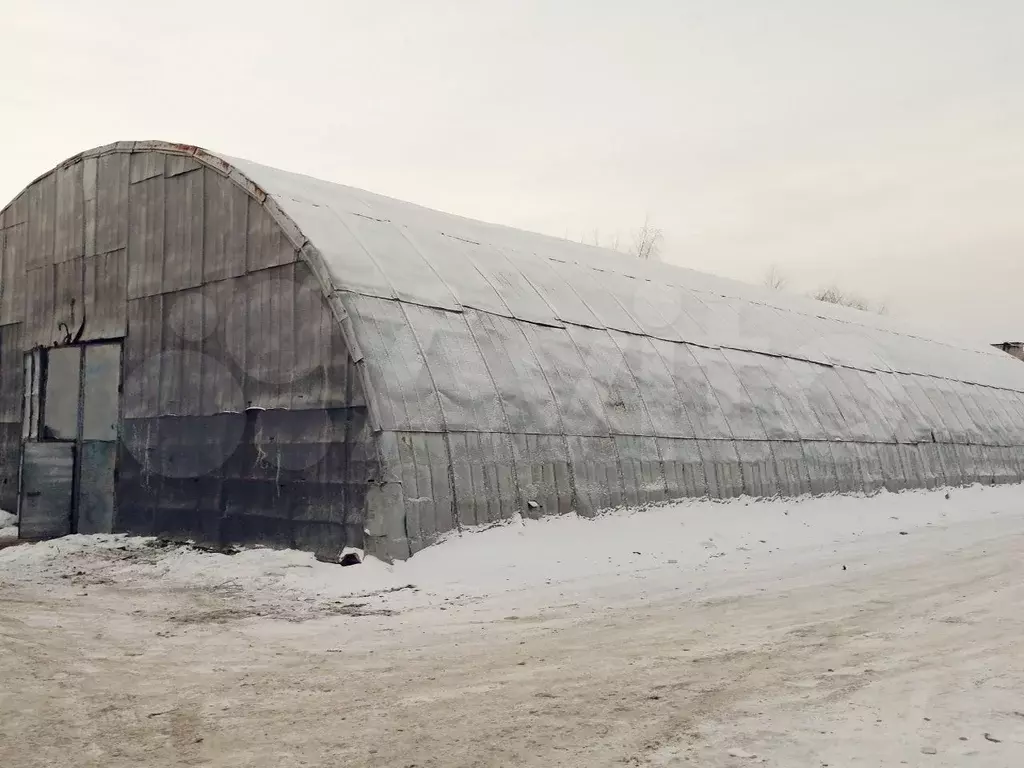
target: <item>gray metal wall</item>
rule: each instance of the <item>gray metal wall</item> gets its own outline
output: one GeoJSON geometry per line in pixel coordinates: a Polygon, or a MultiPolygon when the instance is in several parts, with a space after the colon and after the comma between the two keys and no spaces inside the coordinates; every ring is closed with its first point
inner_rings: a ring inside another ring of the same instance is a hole
{"type": "Polygon", "coordinates": [[[327,550],[362,542],[365,487],[376,465],[360,383],[339,328],[312,273],[258,199],[218,168],[186,155],[147,150],[132,152],[129,144],[78,157],[35,181],[0,216],[0,505],[15,509],[22,412],[22,356],[27,350],[77,341],[124,338],[124,374],[116,529],[181,536],[222,543],[258,541],[327,550]]]}

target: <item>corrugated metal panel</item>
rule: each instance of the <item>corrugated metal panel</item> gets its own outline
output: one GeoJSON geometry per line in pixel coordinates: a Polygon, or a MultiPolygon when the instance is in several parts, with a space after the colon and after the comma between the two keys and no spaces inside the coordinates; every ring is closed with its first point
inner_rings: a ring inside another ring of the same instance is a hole
{"type": "Polygon", "coordinates": [[[84,306],[85,328],[81,337],[83,341],[124,337],[127,332],[127,250],[119,250],[86,258],[84,266],[84,306]]]}
{"type": "Polygon", "coordinates": [[[53,326],[55,291],[54,267],[50,265],[29,270],[26,274],[25,339],[26,347],[49,346],[53,341],[53,326]]]}
{"type": "Polygon", "coordinates": [[[55,170],[56,184],[56,205],[55,216],[56,226],[54,259],[59,262],[83,256],[85,251],[83,168],[81,163],[55,170]]]}
{"type": "MultiPolygon", "coordinates": [[[[101,156],[97,160],[95,246],[95,253],[105,253],[126,248],[128,244],[129,223],[134,223],[130,217],[128,204],[129,170],[129,155],[115,153],[101,156]]],[[[88,199],[88,185],[86,185],[86,198],[88,199]]]]}
{"type": "Polygon", "coordinates": [[[167,292],[196,287],[202,284],[204,277],[204,177],[201,171],[174,176],[165,180],[165,253],[162,290],[167,292]]]}
{"type": "Polygon", "coordinates": [[[129,175],[129,181],[133,184],[159,176],[164,175],[166,157],[163,153],[151,152],[142,152],[129,155],[130,170],[129,175]]]}
{"type": "Polygon", "coordinates": [[[84,441],[81,446],[79,477],[78,501],[76,513],[76,532],[81,534],[113,533],[115,492],[114,481],[118,446],[116,442],[84,441]]]}
{"type": "Polygon", "coordinates": [[[248,231],[247,236],[247,250],[246,261],[248,271],[252,272],[293,262],[297,260],[297,250],[285,237],[280,227],[276,224],[262,205],[250,197],[247,218],[248,231]]]}
{"type": "Polygon", "coordinates": [[[163,268],[165,257],[165,179],[161,175],[132,185],[129,206],[130,234],[127,253],[129,271],[128,280],[128,298],[134,299],[152,295],[162,292],[163,268]]]}
{"type": "Polygon", "coordinates": [[[0,262],[0,326],[25,320],[26,289],[25,269],[28,245],[28,224],[22,223],[4,229],[0,235],[2,239],[2,262],[0,262]]]}
{"type": "Polygon", "coordinates": [[[123,402],[124,419],[152,418],[160,415],[159,386],[153,386],[154,382],[160,382],[160,367],[163,338],[163,297],[158,295],[130,301],[127,306],[128,322],[131,332],[126,338],[124,349],[125,380],[123,402]]]}
{"type": "Polygon", "coordinates": [[[203,186],[205,194],[203,253],[204,251],[203,276],[205,282],[240,276],[245,273],[246,267],[249,197],[228,179],[209,169],[203,169],[203,186]]]}
{"type": "Polygon", "coordinates": [[[22,424],[22,408],[24,400],[23,384],[24,368],[22,358],[22,324],[0,326],[0,364],[2,372],[0,376],[0,423],[22,424]]]}
{"type": "Polygon", "coordinates": [[[202,168],[199,162],[192,157],[181,155],[169,154],[165,156],[165,167],[164,172],[166,177],[172,177],[190,172],[202,168]]]}
{"type": "Polygon", "coordinates": [[[406,515],[406,526],[413,552],[434,542],[439,535],[454,529],[455,525],[451,481],[448,470],[450,461],[444,434],[403,433],[398,435],[398,450],[406,515]]]}
{"type": "Polygon", "coordinates": [[[28,198],[27,203],[30,214],[28,221],[28,246],[26,266],[31,269],[53,264],[56,223],[56,175],[49,174],[27,189],[28,198]]]}
{"type": "Polygon", "coordinates": [[[60,262],[55,265],[55,303],[50,338],[58,342],[67,343],[79,337],[84,320],[83,308],[85,303],[83,294],[84,280],[84,258],[77,258],[70,261],[60,262]]]}

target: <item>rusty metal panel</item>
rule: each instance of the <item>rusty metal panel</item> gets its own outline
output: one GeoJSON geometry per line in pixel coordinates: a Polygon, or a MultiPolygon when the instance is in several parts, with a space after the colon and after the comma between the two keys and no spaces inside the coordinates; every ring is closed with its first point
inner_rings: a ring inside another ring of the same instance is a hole
{"type": "Polygon", "coordinates": [[[49,346],[53,341],[52,333],[53,329],[55,287],[54,267],[52,265],[30,269],[26,274],[26,283],[25,295],[26,299],[24,328],[26,336],[25,343],[27,347],[38,346],[49,346]]]}
{"type": "Polygon", "coordinates": [[[187,173],[204,167],[199,162],[192,157],[187,155],[169,154],[165,156],[165,162],[164,173],[168,178],[187,173]]]}
{"type": "Polygon", "coordinates": [[[650,339],[610,330],[611,337],[621,352],[627,369],[635,381],[639,391],[639,396],[650,419],[654,435],[661,437],[690,438],[697,437],[689,413],[693,409],[690,392],[679,392],[668,365],[650,339]]]}
{"type": "Polygon", "coordinates": [[[517,482],[525,509],[524,514],[531,516],[566,514],[572,511],[575,497],[571,463],[565,438],[561,436],[518,433],[512,435],[513,458],[517,482]]]}
{"type": "Polygon", "coordinates": [[[22,539],[35,539],[65,536],[71,532],[71,518],[74,468],[75,460],[75,444],[68,442],[28,442],[23,448],[22,485],[20,504],[19,534],[22,539]]]}
{"type": "Polygon", "coordinates": [[[81,162],[55,171],[56,182],[56,205],[55,260],[59,262],[83,256],[85,252],[83,169],[81,162]]]}
{"type": "Polygon", "coordinates": [[[152,295],[162,292],[165,251],[165,178],[160,175],[132,185],[128,209],[128,218],[130,225],[127,253],[128,265],[128,299],[134,299],[152,295]]]}
{"type": "Polygon", "coordinates": [[[671,373],[680,398],[689,411],[694,431],[698,438],[716,440],[729,439],[733,436],[718,392],[693,354],[694,346],[652,339],[651,343],[671,373]]]}
{"type": "Polygon", "coordinates": [[[707,377],[720,404],[733,436],[740,440],[766,440],[766,432],[751,398],[744,388],[735,371],[721,350],[716,350],[693,346],[690,349],[700,368],[707,377]]]}
{"type": "Polygon", "coordinates": [[[451,457],[455,499],[458,521],[461,526],[481,525],[512,518],[523,507],[513,476],[513,457],[510,437],[506,434],[467,432],[449,432],[448,437],[451,457]]]}
{"type": "Polygon", "coordinates": [[[625,503],[633,506],[661,502],[667,498],[667,485],[657,438],[645,436],[615,435],[614,440],[620,466],[625,494],[624,499],[625,503]]]}
{"type": "Polygon", "coordinates": [[[425,386],[433,386],[439,398],[445,428],[450,431],[507,432],[508,426],[492,376],[462,314],[409,304],[404,309],[409,326],[416,336],[424,357],[425,370],[417,375],[426,376],[425,386]]]}
{"type": "Polygon", "coordinates": [[[31,269],[52,264],[54,260],[54,249],[56,225],[56,175],[52,173],[42,178],[28,188],[28,246],[26,268],[31,269]]]}
{"type": "Polygon", "coordinates": [[[592,516],[603,510],[622,505],[624,501],[624,490],[620,467],[615,445],[612,437],[593,437],[570,435],[567,439],[576,494],[576,511],[583,516],[592,516]]]}
{"type": "Polygon", "coordinates": [[[661,457],[666,484],[666,493],[668,498],[694,497],[705,497],[709,496],[708,481],[705,472],[705,464],[697,440],[665,437],[657,440],[658,451],[661,457]]]}
{"type": "Polygon", "coordinates": [[[127,253],[124,249],[86,258],[84,266],[84,307],[85,329],[81,337],[83,341],[124,337],[127,332],[127,253]]]}
{"type": "Polygon", "coordinates": [[[465,318],[496,386],[511,432],[557,435],[562,432],[558,411],[545,371],[518,323],[512,319],[473,310],[466,310],[465,318]]]}
{"type": "Polygon", "coordinates": [[[246,263],[248,271],[252,272],[271,267],[287,264],[297,260],[297,249],[287,239],[278,225],[260,203],[250,197],[248,202],[246,263]]]}
{"type": "Polygon", "coordinates": [[[351,313],[358,321],[358,342],[365,355],[365,363],[370,383],[380,401],[382,428],[438,432],[444,427],[438,398],[417,340],[399,303],[350,293],[344,300],[351,313]]]}
{"type": "Polygon", "coordinates": [[[0,235],[2,239],[2,260],[0,260],[0,326],[20,322],[25,318],[26,290],[26,266],[28,243],[28,225],[23,223],[4,229],[0,235]]]}
{"type": "Polygon", "coordinates": [[[608,419],[595,380],[587,369],[579,351],[566,330],[525,323],[521,326],[532,349],[536,354],[552,392],[561,420],[563,432],[568,435],[609,435],[608,419]]]}
{"type": "Polygon", "coordinates": [[[129,181],[133,184],[163,175],[165,168],[165,154],[158,152],[147,151],[129,154],[129,161],[130,168],[129,181]]]}
{"type": "Polygon", "coordinates": [[[204,256],[203,252],[204,236],[204,177],[201,171],[168,177],[165,182],[165,251],[162,290],[168,292],[196,287],[202,284],[204,277],[204,256]]]}
{"type": "Polygon", "coordinates": [[[129,209],[129,155],[124,153],[113,153],[98,157],[97,162],[95,220],[95,253],[105,253],[128,247],[129,209]]]}
{"type": "Polygon", "coordinates": [[[117,442],[87,441],[81,443],[80,456],[78,501],[75,513],[75,530],[80,534],[113,533],[114,514],[115,486],[114,478],[116,469],[117,442]]]}
{"type": "Polygon", "coordinates": [[[204,251],[203,275],[205,282],[240,276],[245,273],[246,267],[249,197],[228,179],[210,169],[203,169],[205,198],[203,251],[204,251]]]}
{"type": "Polygon", "coordinates": [[[584,373],[596,386],[601,405],[610,430],[613,434],[653,436],[654,431],[637,384],[620,350],[607,331],[570,325],[566,330],[583,359],[584,373]]]}
{"type": "Polygon", "coordinates": [[[735,372],[745,392],[753,404],[759,420],[769,440],[795,440],[801,437],[772,379],[766,374],[765,368],[770,365],[774,367],[782,367],[782,361],[778,358],[774,358],[749,352],[733,350],[722,350],[723,355],[735,372]]]}

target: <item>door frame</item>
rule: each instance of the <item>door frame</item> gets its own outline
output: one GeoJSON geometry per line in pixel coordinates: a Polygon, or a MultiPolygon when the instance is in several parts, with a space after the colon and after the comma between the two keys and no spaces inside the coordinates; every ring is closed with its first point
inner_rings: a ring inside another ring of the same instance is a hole
{"type": "Polygon", "coordinates": [[[123,400],[125,378],[124,353],[125,336],[53,345],[49,347],[38,346],[23,354],[23,387],[24,395],[21,446],[18,477],[17,514],[20,523],[22,515],[25,445],[29,443],[72,443],[74,447],[70,531],[73,535],[78,532],[83,446],[83,426],[85,415],[85,380],[87,348],[105,345],[116,345],[119,353],[117,384],[117,411],[115,427],[115,451],[112,493],[112,525],[117,513],[117,484],[123,428],[124,405],[123,400]],[[76,412],[76,428],[74,440],[50,439],[45,436],[46,389],[49,377],[49,356],[52,350],[74,348],[79,349],[76,412]]]}

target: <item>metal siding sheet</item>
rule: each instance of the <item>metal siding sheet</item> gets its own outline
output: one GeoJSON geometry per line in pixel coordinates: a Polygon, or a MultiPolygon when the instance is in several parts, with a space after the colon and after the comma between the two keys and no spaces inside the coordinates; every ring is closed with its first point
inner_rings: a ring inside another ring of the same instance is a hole
{"type": "Polygon", "coordinates": [[[163,273],[165,254],[165,180],[162,175],[134,184],[131,189],[128,217],[130,224],[127,254],[129,271],[128,280],[128,298],[133,299],[161,293],[163,289],[163,273]]]}
{"type": "Polygon", "coordinates": [[[203,220],[204,229],[203,246],[203,278],[206,282],[244,275],[246,267],[249,197],[237,185],[209,168],[203,170],[203,186],[205,198],[203,220]]]}
{"type": "Polygon", "coordinates": [[[443,427],[442,413],[434,385],[415,336],[399,303],[350,293],[344,300],[354,318],[358,319],[358,343],[366,355],[364,363],[372,386],[381,404],[382,428],[387,429],[440,432],[443,427]]]}
{"type": "Polygon", "coordinates": [[[133,153],[129,155],[129,182],[133,184],[159,176],[164,175],[165,165],[165,155],[159,152],[145,151],[146,152],[133,153]]]}
{"type": "Polygon", "coordinates": [[[26,273],[25,340],[26,347],[49,346],[53,343],[53,327],[55,292],[56,287],[54,266],[51,265],[32,269],[26,273]]]}
{"type": "Polygon", "coordinates": [[[247,220],[247,249],[246,262],[248,271],[252,272],[297,261],[297,249],[286,237],[280,226],[273,219],[264,207],[256,199],[249,198],[247,220]]]}
{"type": "Polygon", "coordinates": [[[84,260],[84,311],[85,327],[82,337],[83,341],[124,337],[127,333],[127,253],[124,249],[89,257],[84,260]]]}
{"type": "Polygon", "coordinates": [[[766,432],[755,407],[733,368],[721,350],[715,350],[690,346],[690,350],[706,376],[719,401],[733,436],[739,440],[766,440],[766,432]]]}
{"type": "Polygon", "coordinates": [[[83,311],[84,301],[84,258],[78,258],[73,260],[57,263],[54,268],[55,290],[55,303],[50,338],[66,343],[78,337],[85,319],[83,311]]]}
{"type": "Polygon", "coordinates": [[[657,438],[658,451],[661,457],[665,476],[667,498],[694,497],[705,497],[709,496],[708,481],[705,471],[705,464],[697,441],[692,439],[668,438],[657,438]]]}
{"type": "Polygon", "coordinates": [[[56,226],[56,173],[51,173],[36,182],[28,188],[28,246],[26,266],[31,269],[53,264],[56,226]]]}
{"type": "Polygon", "coordinates": [[[562,430],[558,411],[546,374],[519,324],[510,319],[472,310],[466,310],[465,318],[492,377],[511,431],[517,433],[560,434],[562,430]]]}
{"type": "Polygon", "coordinates": [[[533,509],[528,506],[531,501],[538,505],[538,514],[566,514],[572,511],[575,497],[572,470],[566,439],[561,436],[529,434],[512,434],[513,460],[520,493],[525,506],[524,513],[533,516],[533,509]]]}
{"type": "Polygon", "coordinates": [[[528,324],[521,325],[531,347],[537,355],[559,411],[564,433],[572,435],[609,435],[608,418],[602,405],[600,393],[575,344],[566,330],[528,324]]]}
{"type": "Polygon", "coordinates": [[[165,156],[165,176],[170,177],[191,172],[198,169],[202,169],[202,165],[192,157],[184,155],[169,154],[165,156]]]}
{"type": "Polygon", "coordinates": [[[0,326],[22,321],[25,317],[26,293],[26,267],[28,243],[28,225],[24,223],[5,228],[0,234],[2,255],[0,262],[0,326]]]}
{"type": "Polygon", "coordinates": [[[56,224],[54,257],[57,263],[85,255],[84,226],[83,167],[81,162],[70,166],[56,170],[56,224]]]}
{"type": "Polygon", "coordinates": [[[688,410],[689,392],[686,397],[679,391],[667,365],[650,339],[614,331],[609,333],[625,359],[625,363],[635,382],[646,413],[650,420],[654,435],[662,437],[695,438],[696,434],[688,410]]]}
{"type": "Polygon", "coordinates": [[[204,177],[201,171],[170,177],[165,181],[165,256],[162,288],[165,293],[200,286],[204,279],[204,177]]]}
{"type": "Polygon", "coordinates": [[[429,374],[429,380],[437,391],[446,429],[460,431],[505,432],[508,426],[494,382],[478,347],[462,314],[409,304],[404,307],[408,322],[419,342],[429,374]]]}
{"type": "Polygon", "coordinates": [[[607,331],[573,326],[566,328],[584,361],[585,373],[596,385],[602,406],[612,433],[630,435],[654,435],[653,428],[637,384],[622,353],[607,331]]]}
{"type": "Polygon", "coordinates": [[[127,304],[128,322],[131,331],[126,338],[124,349],[125,382],[123,400],[123,414],[125,419],[139,419],[156,417],[161,414],[159,394],[160,390],[163,323],[163,297],[159,295],[131,301],[127,304]]]}
{"type": "Polygon", "coordinates": [[[0,423],[21,424],[24,399],[23,383],[24,377],[24,367],[21,324],[0,326],[0,400],[0,423]]]}
{"type": "Polygon", "coordinates": [[[101,156],[97,160],[96,202],[95,209],[95,253],[105,253],[126,248],[128,244],[128,232],[131,221],[129,210],[129,154],[113,153],[101,156]]]}

